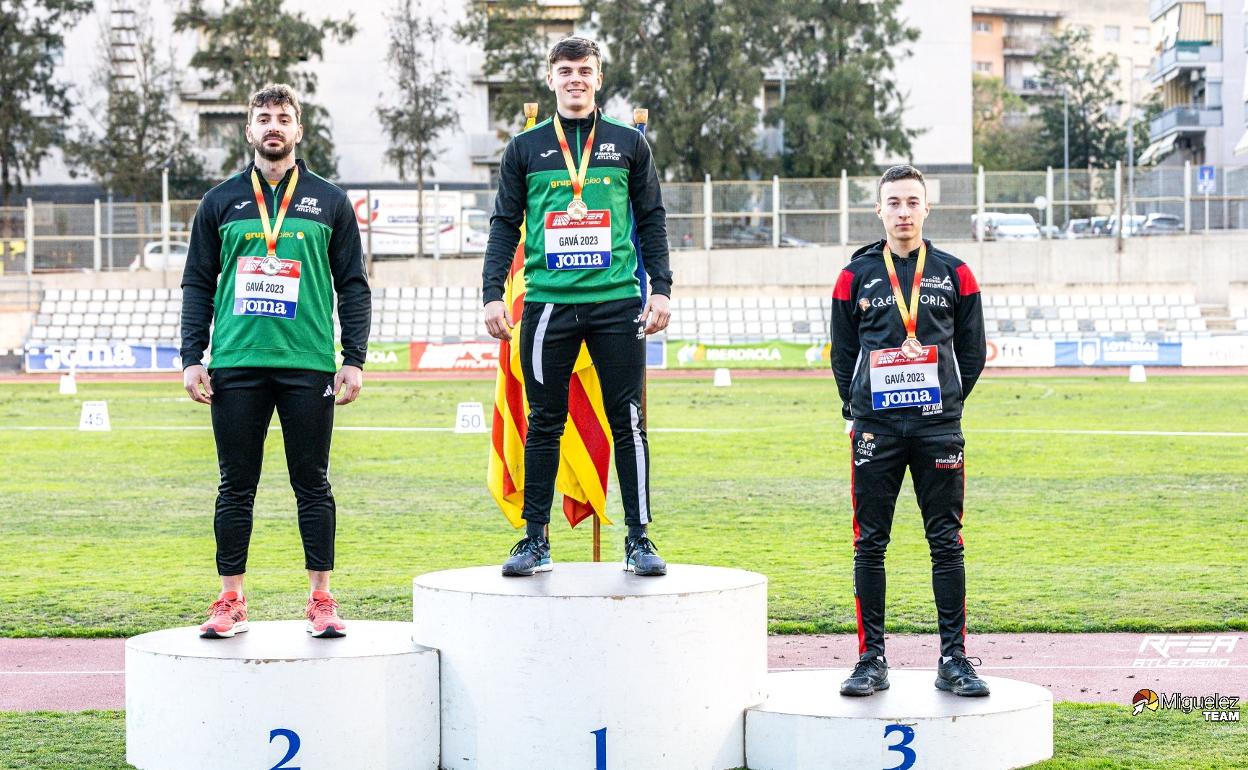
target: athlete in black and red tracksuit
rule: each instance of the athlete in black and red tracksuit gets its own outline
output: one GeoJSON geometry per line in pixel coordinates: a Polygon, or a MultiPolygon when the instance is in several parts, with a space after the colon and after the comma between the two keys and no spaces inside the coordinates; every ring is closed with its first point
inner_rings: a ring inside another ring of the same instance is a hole
{"type": "Polygon", "coordinates": [[[894,166],[882,176],[877,210],[888,237],[858,250],[839,276],[832,296],[832,365],[846,419],[853,419],[851,485],[855,553],[854,572],[860,660],[841,688],[842,695],[869,695],[888,686],[884,646],[886,586],[884,560],[897,499],[906,469],[910,469],[932,560],[932,578],[941,644],[936,687],[962,695],[988,695],[988,689],[965,656],[965,576],[961,527],[965,486],[963,437],[960,422],[964,402],[984,367],[986,347],[981,299],[976,279],[966,264],[922,239],[922,224],[929,210],[922,173],[910,166],[894,166]],[[922,270],[917,304],[913,296],[916,271],[922,270]],[[913,308],[918,308],[909,322],[903,316],[913,308]]]}

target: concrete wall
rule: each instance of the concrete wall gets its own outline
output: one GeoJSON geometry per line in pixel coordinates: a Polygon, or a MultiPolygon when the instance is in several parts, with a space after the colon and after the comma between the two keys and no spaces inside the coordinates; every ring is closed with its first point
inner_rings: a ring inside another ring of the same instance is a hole
{"type": "MultiPolygon", "coordinates": [[[[1227,304],[1234,283],[1248,284],[1248,232],[1240,233],[1127,239],[1123,254],[1117,254],[1113,238],[1000,243],[948,242],[939,245],[969,263],[981,285],[1035,292],[1076,291],[1081,287],[1120,286],[1132,291],[1144,285],[1168,293],[1193,292],[1201,304],[1227,304]]],[[[691,250],[674,252],[671,259],[677,294],[804,293],[830,291],[840,270],[857,246],[790,249],[691,250]]],[[[481,258],[466,259],[382,261],[374,264],[373,286],[479,286],[481,275],[481,258]]],[[[179,286],[180,273],[142,272],[38,274],[35,278],[45,288],[151,288],[179,286]]]]}

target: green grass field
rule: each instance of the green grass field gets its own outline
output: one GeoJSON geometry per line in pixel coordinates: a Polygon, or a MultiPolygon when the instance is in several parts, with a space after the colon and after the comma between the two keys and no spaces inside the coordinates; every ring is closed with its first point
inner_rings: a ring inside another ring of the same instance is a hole
{"type": "MultiPolygon", "coordinates": [[[[984,379],[970,401],[967,420],[968,505],[965,521],[971,631],[1248,630],[1245,560],[1248,534],[1248,381],[1238,377],[1166,377],[1130,387],[1123,379],[984,379]],[[1229,432],[1235,436],[1088,435],[1077,430],[1229,432]]],[[[207,408],[190,402],[170,383],[81,383],[78,397],[57,396],[55,383],[0,385],[0,440],[7,449],[0,484],[0,608],[5,636],[118,636],[197,622],[216,590],[212,518],[217,472],[207,408]],[[81,433],[75,429],[82,399],[108,400],[113,432],[81,433]]],[[[713,389],[707,379],[696,381],[655,380],[649,390],[656,542],[668,560],[743,567],[769,575],[771,630],[784,632],[853,630],[848,446],[830,378],[740,379],[729,389],[713,389]]],[[[335,589],[348,618],[407,619],[411,576],[430,570],[500,562],[517,536],[494,506],[483,483],[488,436],[360,430],[335,434],[332,473],[339,512],[335,589]]],[[[255,619],[298,618],[305,592],[301,551],[279,437],[270,435],[247,579],[255,619]]],[[[340,411],[339,427],[449,427],[457,401],[492,399],[492,382],[369,382],[360,401],[340,411]]],[[[927,551],[908,482],[899,504],[889,561],[889,631],[935,631],[927,551]]],[[[551,530],[556,562],[590,559],[590,526],[570,531],[560,519],[551,530]]],[[[604,528],[604,559],[619,557],[622,527],[604,528]]],[[[610,514],[623,523],[613,489],[610,514]]]]}
{"type": "MultiPolygon", "coordinates": [[[[1248,724],[1211,724],[1203,722],[1198,713],[1160,712],[1147,718],[1132,718],[1128,706],[1058,703],[1054,713],[1055,758],[1032,766],[1032,770],[1229,770],[1248,767],[1248,724]]],[[[124,713],[115,711],[68,714],[50,713],[19,714],[0,712],[0,766],[6,770],[126,770],[131,767],[124,760],[124,713]]]]}
{"type": "MultiPolygon", "coordinates": [[[[1248,630],[1244,556],[1248,539],[1248,380],[1168,377],[1129,387],[1122,379],[985,379],[972,397],[965,426],[969,478],[966,530],[971,631],[1248,630]],[[1107,435],[1069,431],[1214,432],[1240,435],[1107,435]]],[[[78,397],[58,396],[54,383],[0,385],[0,433],[6,468],[0,479],[0,636],[117,636],[197,622],[216,591],[211,514],[218,475],[206,408],[189,403],[172,380],[166,384],[81,383],[78,397]],[[108,400],[114,430],[107,434],[75,431],[82,399],[108,400]]],[[[727,390],[704,381],[654,380],[649,391],[656,540],[669,560],[751,568],[769,575],[771,630],[781,632],[853,630],[848,445],[830,379],[740,379],[727,390]]],[[[517,536],[494,506],[484,486],[487,436],[363,430],[336,434],[332,475],[339,509],[337,591],[346,617],[403,620],[410,616],[410,577],[424,571],[502,561],[517,536]]],[[[1243,725],[1217,725],[1177,713],[1133,720],[1124,706],[1057,705],[1057,753],[1044,770],[1207,770],[1248,767],[1248,732],[1243,725]]],[[[100,770],[124,767],[124,716],[117,711],[78,714],[0,714],[0,768],[100,770]]],[[[249,601],[255,619],[298,618],[305,592],[301,553],[279,436],[270,436],[249,570],[249,601]]],[[[492,399],[490,382],[390,382],[369,382],[360,402],[340,412],[338,425],[360,427],[449,427],[458,401],[492,399]]],[[[935,632],[926,550],[919,515],[907,487],[900,502],[889,557],[889,630],[935,632]]],[[[571,532],[559,521],[552,531],[557,562],[590,558],[589,525],[571,532]]],[[[606,529],[605,556],[617,559],[623,538],[618,527],[606,529]]],[[[613,489],[610,514],[623,520],[613,489]]]]}

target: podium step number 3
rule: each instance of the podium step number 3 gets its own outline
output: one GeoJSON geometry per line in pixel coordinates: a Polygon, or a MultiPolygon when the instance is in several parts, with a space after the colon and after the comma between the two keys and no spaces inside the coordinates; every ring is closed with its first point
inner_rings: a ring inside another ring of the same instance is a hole
{"type": "Polygon", "coordinates": [[[460,402],[457,407],[454,430],[455,433],[482,433],[487,432],[482,402],[460,402]]]}
{"type": "Polygon", "coordinates": [[[107,401],[85,401],[82,405],[79,428],[80,431],[111,431],[107,401]]]}

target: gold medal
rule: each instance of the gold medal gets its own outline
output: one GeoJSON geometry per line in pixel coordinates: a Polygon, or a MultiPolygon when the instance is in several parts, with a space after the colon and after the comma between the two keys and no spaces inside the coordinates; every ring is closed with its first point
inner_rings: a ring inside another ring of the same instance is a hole
{"type": "Polygon", "coordinates": [[[570,218],[575,221],[584,220],[588,213],[588,207],[583,200],[576,198],[571,201],[567,208],[567,213],[570,218]]]}
{"type": "Polygon", "coordinates": [[[925,351],[923,345],[914,337],[908,337],[902,344],[900,348],[903,355],[910,360],[916,360],[923,357],[925,351]]]}

